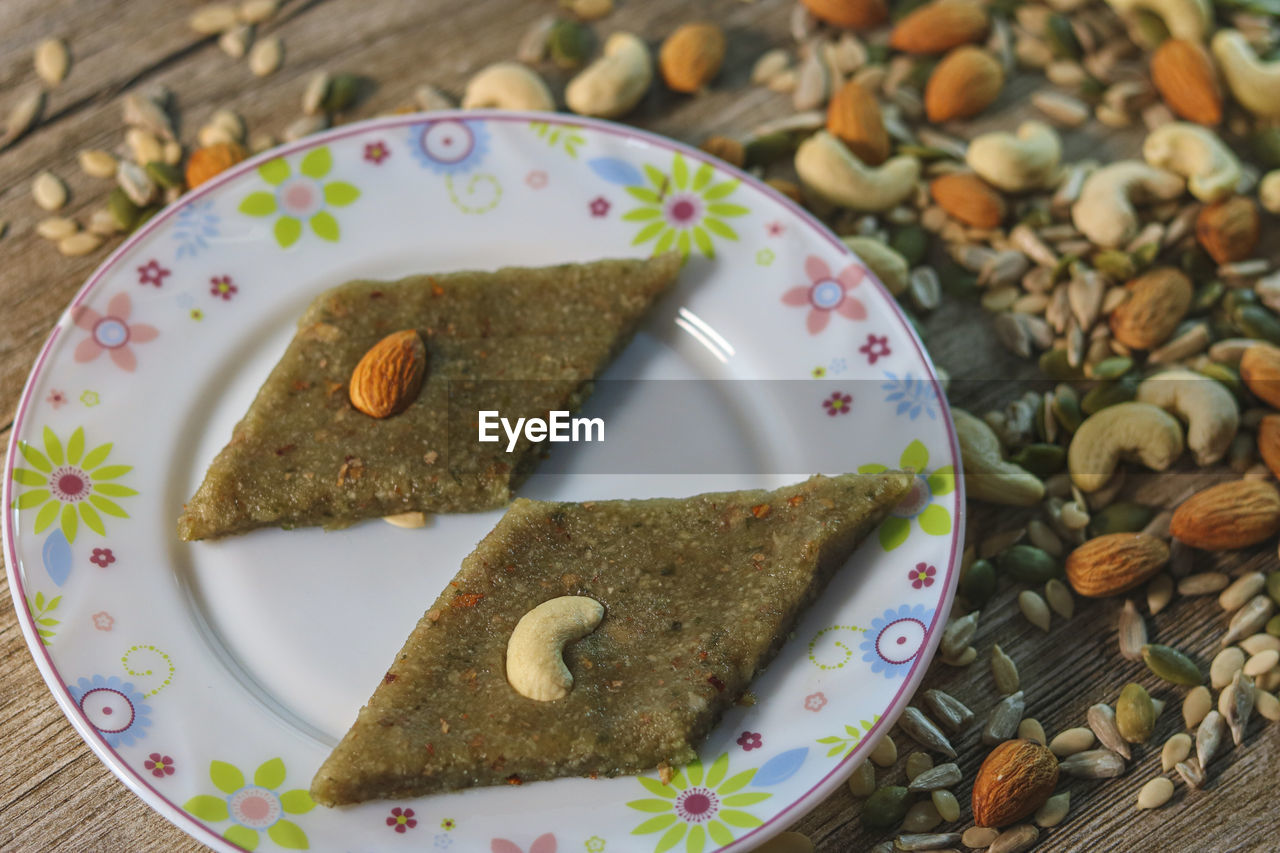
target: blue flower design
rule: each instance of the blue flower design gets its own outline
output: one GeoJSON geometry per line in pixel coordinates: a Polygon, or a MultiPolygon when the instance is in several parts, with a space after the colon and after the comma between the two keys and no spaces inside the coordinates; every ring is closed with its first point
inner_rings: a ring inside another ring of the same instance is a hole
{"type": "Polygon", "coordinates": [[[476,169],[489,150],[490,136],[482,121],[450,118],[429,121],[412,125],[409,130],[410,151],[422,166],[438,174],[451,175],[465,174],[476,169]]]}
{"type": "Polygon", "coordinates": [[[437,833],[433,839],[433,846],[438,849],[447,849],[453,844],[453,840],[447,833],[437,833]]]}
{"type": "Polygon", "coordinates": [[[177,258],[193,257],[200,251],[209,247],[206,238],[218,237],[220,233],[219,227],[220,218],[213,210],[214,201],[210,200],[189,202],[177,214],[172,235],[178,243],[177,258]]]}
{"type": "Polygon", "coordinates": [[[926,414],[931,421],[937,418],[937,397],[931,382],[924,378],[916,379],[908,372],[900,378],[890,371],[884,371],[888,380],[881,385],[882,390],[891,392],[885,398],[886,403],[897,403],[896,414],[901,415],[905,414],[913,421],[922,413],[926,414]]]}
{"type": "Polygon", "coordinates": [[[86,719],[101,735],[108,745],[114,748],[121,746],[130,746],[145,737],[147,728],[151,725],[149,705],[144,704],[144,697],[131,682],[125,682],[116,676],[108,677],[94,675],[92,679],[80,677],[75,685],[67,685],[68,691],[86,719]]]}
{"type": "Polygon", "coordinates": [[[847,363],[845,358],[834,358],[828,368],[831,373],[835,374],[844,373],[847,369],[847,363]]]}
{"type": "Polygon", "coordinates": [[[895,610],[886,610],[883,616],[872,620],[871,626],[859,647],[863,654],[862,660],[871,663],[872,673],[879,673],[888,678],[905,678],[913,662],[923,647],[935,610],[918,604],[913,606],[903,605],[895,610]]]}

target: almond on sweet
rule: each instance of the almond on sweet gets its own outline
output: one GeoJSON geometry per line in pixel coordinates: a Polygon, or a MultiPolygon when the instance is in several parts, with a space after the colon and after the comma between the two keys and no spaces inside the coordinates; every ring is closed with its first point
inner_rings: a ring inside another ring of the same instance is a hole
{"type": "Polygon", "coordinates": [[[1260,543],[1280,532],[1280,493],[1272,483],[1254,480],[1238,480],[1211,487],[1195,494],[1177,507],[1170,522],[1170,531],[1173,537],[1190,546],[1210,551],[1239,549],[1260,543]]]}
{"type": "Polygon", "coordinates": [[[924,96],[926,114],[930,121],[936,123],[971,117],[983,111],[995,101],[1003,87],[1004,73],[1001,64],[989,51],[970,45],[964,45],[949,52],[934,69],[926,85],[924,96]]]}
{"type": "Polygon", "coordinates": [[[827,130],[843,141],[858,158],[870,165],[879,165],[887,159],[891,151],[891,144],[878,101],[873,93],[856,81],[850,80],[833,96],[828,106],[827,119],[827,130]]]}
{"type": "Polygon", "coordinates": [[[941,53],[961,45],[979,42],[987,33],[989,21],[985,6],[973,0],[935,0],[910,12],[895,25],[892,31],[889,44],[894,49],[913,54],[926,54],[941,53]]]}
{"type": "Polygon", "coordinates": [[[416,330],[403,330],[386,336],[367,351],[353,370],[349,386],[349,398],[355,408],[373,418],[387,418],[404,410],[415,400],[422,386],[426,368],[426,351],[424,342],[416,330]]]}
{"type": "Polygon", "coordinates": [[[930,185],[930,192],[935,202],[952,217],[965,224],[981,228],[996,228],[1004,220],[1007,210],[1003,197],[976,175],[971,173],[952,173],[935,178],[930,185]]]}

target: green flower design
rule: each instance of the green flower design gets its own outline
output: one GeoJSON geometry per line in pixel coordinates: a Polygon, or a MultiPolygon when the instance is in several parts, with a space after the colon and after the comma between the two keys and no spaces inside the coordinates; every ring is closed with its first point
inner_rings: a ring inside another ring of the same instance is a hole
{"type": "Polygon", "coordinates": [[[586,143],[586,139],[580,132],[582,128],[572,125],[553,125],[547,122],[534,121],[529,124],[537,136],[553,148],[560,147],[571,159],[577,159],[577,148],[586,143]]]}
{"type": "Polygon", "coordinates": [[[302,236],[304,219],[309,223],[313,232],[324,241],[337,242],[340,237],[339,224],[327,207],[345,207],[360,197],[360,191],[350,183],[339,181],[322,182],[332,169],[332,156],[327,146],[312,150],[303,157],[299,166],[299,175],[293,175],[288,161],[279,157],[258,166],[258,173],[275,190],[251,192],[239,205],[240,212],[257,217],[266,217],[278,214],[273,231],[277,243],[284,249],[292,245],[302,236]]]}
{"type": "Polygon", "coordinates": [[[678,772],[667,786],[657,779],[637,777],[641,785],[660,799],[644,799],[628,802],[627,806],[638,811],[657,814],[633,829],[631,835],[642,835],[662,832],[653,853],[664,853],[684,841],[687,853],[702,853],[708,838],[717,846],[732,844],[734,837],[732,828],[754,828],[762,825],[762,819],[740,808],[760,803],[773,795],[767,792],[741,792],[757,773],[754,767],[727,778],[729,759],[727,751],[715,760],[705,774],[701,761],[695,760],[678,772]]]}
{"type": "Polygon", "coordinates": [[[694,246],[707,258],[714,258],[713,236],[737,242],[739,236],[723,219],[742,216],[749,212],[747,207],[725,201],[740,185],[736,178],[714,184],[715,171],[710,163],[702,163],[691,175],[688,163],[680,153],[675,153],[670,175],[648,164],[644,168],[650,186],[628,186],[625,191],[643,204],[622,215],[624,221],[646,223],[631,242],[636,246],[655,239],[654,255],[676,248],[687,258],[694,246]]]}
{"type": "MultiPolygon", "coordinates": [[[[903,450],[898,467],[916,472],[915,482],[909,493],[881,526],[879,533],[880,542],[886,551],[892,551],[908,539],[913,518],[926,534],[937,536],[949,534],[952,528],[952,520],[948,508],[932,502],[934,498],[949,494],[955,489],[955,474],[952,466],[945,466],[928,473],[929,451],[919,440],[914,440],[903,450]]],[[[859,473],[879,473],[890,469],[886,465],[869,464],[858,467],[859,473]]]]}
{"type": "Polygon", "coordinates": [[[55,626],[59,625],[61,620],[52,618],[50,614],[58,608],[62,595],[47,600],[42,592],[38,592],[33,600],[29,596],[27,601],[38,627],[37,631],[43,645],[49,646],[51,640],[55,635],[55,626]]]}
{"type": "Polygon", "coordinates": [[[284,783],[287,769],[280,758],[272,758],[261,765],[254,771],[253,784],[247,784],[244,774],[234,765],[216,760],[210,763],[210,777],[214,785],[227,796],[197,795],[183,805],[184,810],[206,822],[234,821],[223,833],[223,837],[249,851],[255,850],[260,840],[259,833],[265,829],[269,838],[279,846],[288,849],[308,849],[309,841],[303,830],[296,824],[282,817],[284,813],[303,814],[311,810],[315,805],[306,789],[292,789],[279,794],[274,791],[284,783]]]}
{"type": "Polygon", "coordinates": [[[881,716],[877,714],[870,720],[860,720],[861,729],[850,725],[844,725],[845,736],[833,735],[817,739],[817,743],[829,746],[827,757],[833,757],[842,755],[853,749],[872,728],[881,716]]]}
{"type": "Polygon", "coordinates": [[[89,529],[100,535],[106,535],[102,514],[127,519],[129,514],[112,499],[138,495],[135,489],[112,482],[133,470],[132,466],[104,464],[114,444],[106,443],[86,452],[84,428],[77,428],[64,444],[52,430],[46,427],[43,432],[44,454],[28,442],[19,442],[18,450],[31,468],[15,468],[11,477],[20,485],[34,487],[16,497],[12,506],[18,510],[37,510],[33,531],[39,535],[57,521],[68,543],[75,543],[81,519],[89,529]]]}

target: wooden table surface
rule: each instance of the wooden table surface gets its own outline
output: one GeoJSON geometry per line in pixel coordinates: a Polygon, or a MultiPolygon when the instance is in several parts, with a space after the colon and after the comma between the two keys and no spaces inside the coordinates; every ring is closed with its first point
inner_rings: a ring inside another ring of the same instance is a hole
{"type": "MultiPolygon", "coordinates": [[[[242,113],[251,129],[278,133],[297,116],[305,79],[316,69],[355,71],[378,85],[352,118],[369,117],[411,102],[412,89],[427,82],[457,96],[470,74],[491,61],[513,58],[518,38],[535,18],[555,8],[551,0],[289,0],[262,31],[284,37],[286,60],[280,72],[261,80],[187,27],[190,0],[6,0],[0,4],[0,114],[38,82],[31,69],[31,49],[45,36],[63,37],[74,55],[71,74],[50,96],[40,128],[0,155],[0,221],[9,221],[9,233],[0,242],[0,440],[7,443],[19,395],[38,349],[71,297],[106,253],[65,259],[32,231],[42,214],[29,199],[30,178],[50,167],[71,186],[70,214],[83,216],[103,202],[105,183],[85,177],[76,164],[77,150],[115,147],[121,142],[120,95],[160,83],[174,91],[185,140],[218,108],[228,106],[242,113]]],[[[1082,723],[1088,705],[1113,699],[1126,681],[1141,680],[1170,702],[1154,738],[1120,779],[1071,783],[1071,813],[1062,826],[1043,833],[1038,851],[1143,850],[1275,850],[1274,779],[1280,748],[1275,729],[1255,721],[1244,746],[1218,761],[1206,791],[1188,793],[1180,781],[1174,803],[1155,813],[1134,810],[1137,788],[1159,770],[1158,744],[1180,727],[1180,691],[1155,687],[1143,667],[1118,657],[1114,628],[1119,601],[1080,603],[1070,624],[1058,619],[1047,637],[1022,619],[1014,603],[1016,589],[1003,589],[985,610],[976,641],[980,662],[964,670],[935,664],[926,681],[966,700],[983,719],[996,700],[985,658],[992,642],[1000,642],[1019,664],[1029,711],[1051,733],[1082,723]]],[[[10,605],[0,611],[0,851],[190,851],[206,849],[153,812],[106,769],[72,731],[37,672],[10,605]]],[[[656,43],[680,22],[708,16],[724,24],[730,40],[725,68],[709,94],[681,98],[656,87],[627,121],[693,144],[712,133],[741,133],[762,120],[791,113],[789,98],[749,85],[750,65],[769,46],[790,44],[788,0],[619,0],[617,12],[597,25],[598,31],[631,30],[656,43]]],[[[952,399],[979,412],[1010,401],[1037,370],[1005,354],[985,330],[983,313],[971,303],[950,301],[924,322],[934,359],[958,379],[952,399]]],[[[793,827],[811,836],[820,851],[861,851],[886,838],[860,829],[857,803],[843,786],[793,827]]],[[[1177,603],[1148,622],[1154,638],[1211,658],[1225,619],[1211,599],[1177,603]]],[[[1105,157],[1136,150],[1137,133],[1119,134],[1094,125],[1066,136],[1067,155],[1105,157]]],[[[1011,124],[1037,80],[1022,77],[1007,87],[993,112],[961,132],[1011,124]]],[[[954,790],[967,811],[969,786],[983,753],[976,726],[957,740],[966,781],[954,790]]],[[[1181,494],[1196,474],[1145,478],[1138,495],[1154,503],[1181,494]]],[[[975,514],[984,532],[1020,523],[1017,513],[985,510],[975,514]]],[[[1226,565],[1276,567],[1270,546],[1226,565]]],[[[558,93],[566,76],[552,70],[546,74],[558,93]]],[[[880,771],[881,782],[902,778],[901,762],[892,774],[880,771]]],[[[906,737],[898,736],[901,756],[911,751],[906,737]]]]}

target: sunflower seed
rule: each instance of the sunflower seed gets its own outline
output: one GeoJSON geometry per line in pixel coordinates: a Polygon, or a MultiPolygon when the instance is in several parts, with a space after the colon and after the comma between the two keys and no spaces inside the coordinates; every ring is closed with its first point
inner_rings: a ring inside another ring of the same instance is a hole
{"type": "Polygon", "coordinates": [[[332,82],[332,76],[326,71],[321,70],[313,74],[308,81],[302,97],[302,108],[304,113],[308,115],[314,115],[321,112],[323,104],[332,82]]]}
{"type": "Polygon", "coordinates": [[[1162,771],[1167,772],[1173,770],[1176,765],[1185,760],[1190,754],[1193,744],[1191,737],[1183,731],[1172,736],[1163,745],[1161,755],[1162,771]]]}
{"type": "Polygon", "coordinates": [[[35,230],[40,237],[52,241],[59,241],[76,233],[80,230],[79,225],[74,220],[63,217],[49,217],[37,223],[35,230]]]}
{"type": "Polygon", "coordinates": [[[150,203],[156,194],[156,186],[143,168],[134,163],[122,160],[118,165],[117,172],[117,182],[120,187],[135,205],[142,207],[150,203]]]}
{"type": "Polygon", "coordinates": [[[991,828],[974,826],[966,830],[961,837],[962,844],[968,848],[977,849],[987,848],[999,836],[999,830],[991,828]]]}
{"type": "Polygon", "coordinates": [[[1018,605],[1025,618],[1032,624],[1044,632],[1048,632],[1050,628],[1050,612],[1047,604],[1041,596],[1031,590],[1023,590],[1018,597],[1018,605]]]}
{"type": "Polygon", "coordinates": [[[1034,822],[1043,829],[1058,825],[1065,817],[1069,809],[1070,799],[1070,791],[1063,791],[1048,798],[1045,802],[1034,814],[1034,822]]]}
{"type": "Polygon", "coordinates": [[[1049,118],[1053,123],[1063,127],[1076,127],[1084,123],[1088,120],[1090,113],[1088,105],[1077,99],[1064,94],[1048,91],[1038,91],[1030,97],[1032,104],[1049,118]]]}
{"type": "Polygon", "coordinates": [[[956,656],[941,655],[941,660],[948,665],[956,667],[966,667],[972,664],[977,659],[977,649],[973,646],[969,646],[956,656]]]}
{"type": "Polygon", "coordinates": [[[825,104],[829,95],[831,83],[827,66],[823,61],[819,50],[812,48],[816,46],[811,43],[797,70],[796,84],[792,99],[795,110],[803,112],[816,109],[825,104]]]}
{"type": "Polygon", "coordinates": [[[1255,707],[1257,692],[1252,679],[1241,671],[1236,676],[1231,686],[1234,687],[1232,701],[1228,709],[1230,713],[1225,715],[1235,746],[1241,746],[1245,730],[1255,707]]]}
{"type": "Polygon", "coordinates": [[[199,34],[208,36],[218,34],[236,25],[238,18],[235,8],[229,3],[207,3],[196,10],[188,19],[189,26],[199,34]]]}
{"type": "Polygon", "coordinates": [[[1186,576],[1178,581],[1177,590],[1180,595],[1187,596],[1194,596],[1218,593],[1229,585],[1230,579],[1226,574],[1218,572],[1204,572],[1186,576]]]}
{"type": "Polygon", "coordinates": [[[908,789],[912,791],[932,791],[957,785],[963,778],[957,764],[953,763],[946,763],[922,772],[909,782],[908,789]]]}
{"type": "Polygon", "coordinates": [[[988,849],[989,853],[1023,853],[1034,846],[1039,836],[1039,830],[1032,824],[1022,824],[1003,831],[992,843],[988,849]]]}
{"type": "Polygon", "coordinates": [[[1263,690],[1257,690],[1255,698],[1255,708],[1261,717],[1273,722],[1280,721],[1280,700],[1273,694],[1263,690]]]}
{"type": "Polygon", "coordinates": [[[123,102],[123,119],[126,126],[146,129],[162,139],[171,140],[175,138],[171,117],[153,97],[135,93],[126,96],[123,102]]]}
{"type": "Polygon", "coordinates": [[[763,85],[769,82],[775,76],[788,68],[790,64],[790,60],[786,51],[782,49],[773,49],[761,55],[752,68],[750,79],[754,85],[763,85]]]}
{"type": "Polygon", "coordinates": [[[1257,595],[1238,610],[1232,618],[1228,626],[1228,630],[1223,636],[1220,643],[1224,647],[1229,646],[1241,639],[1262,630],[1267,623],[1274,609],[1274,603],[1268,595],[1257,595]]]}
{"type": "MultiPolygon", "coordinates": [[[[949,833],[931,834],[915,833],[899,835],[895,840],[894,849],[900,851],[937,850],[953,847],[961,841],[961,835],[957,833],[949,833]]],[[[926,801],[912,806],[913,810],[918,806],[927,806],[941,823],[941,817],[931,801],[926,801]]],[[[904,819],[904,828],[908,820],[904,819]]],[[[911,817],[909,809],[908,819],[911,817]]]]}
{"type": "Polygon", "coordinates": [[[292,142],[327,128],[329,123],[326,114],[311,116],[304,116],[296,120],[286,127],[282,134],[283,141],[292,142]]]}
{"type": "Polygon", "coordinates": [[[1095,744],[1095,735],[1091,729],[1084,727],[1075,727],[1059,733],[1049,743],[1049,749],[1060,759],[1089,749],[1095,744]]]}
{"type": "Polygon", "coordinates": [[[1226,726],[1222,716],[1217,710],[1210,710],[1198,728],[1196,736],[1196,755],[1200,768],[1206,770],[1219,751],[1226,732],[1226,726]]]}
{"type": "Polygon", "coordinates": [[[414,101],[419,110],[426,111],[452,109],[455,105],[449,97],[432,86],[423,84],[414,89],[414,101]]]}
{"type": "Polygon", "coordinates": [[[983,744],[992,746],[1015,737],[1025,708],[1025,699],[1023,691],[1017,691],[1001,700],[993,709],[982,735],[983,744]]]}
{"type": "Polygon", "coordinates": [[[975,635],[980,612],[976,610],[960,618],[949,620],[943,632],[940,644],[940,650],[944,655],[953,657],[959,655],[968,646],[975,635]]]}
{"type": "Polygon", "coordinates": [[[1125,768],[1124,758],[1108,749],[1095,749],[1074,754],[1061,761],[1059,767],[1061,772],[1073,777],[1094,779],[1115,777],[1121,775],[1125,768]]]}
{"type": "Polygon", "coordinates": [[[242,0],[237,9],[237,16],[239,20],[248,23],[260,23],[266,21],[276,13],[280,0],[242,0]]]}
{"type": "Polygon", "coordinates": [[[130,127],[126,133],[125,141],[134,162],[141,166],[154,161],[163,160],[163,146],[159,138],[153,132],[141,127],[130,127]]]}
{"type": "Polygon", "coordinates": [[[927,716],[913,706],[908,706],[898,722],[899,728],[915,740],[922,746],[955,759],[957,754],[948,739],[927,716]]]}
{"type": "MultiPolygon", "coordinates": [[[[919,834],[928,833],[941,823],[941,818],[933,804],[931,799],[916,802],[909,807],[901,823],[901,828],[910,834],[919,834]]],[[[936,847],[914,847],[910,849],[939,849],[936,847]]],[[[947,845],[937,845],[941,847],[947,845]]]]}
{"type": "Polygon", "coordinates": [[[909,782],[914,779],[922,773],[928,771],[933,767],[933,760],[927,753],[916,751],[908,755],[905,766],[905,772],[909,782]]]}
{"type": "Polygon", "coordinates": [[[931,800],[944,822],[951,823],[958,821],[961,813],[961,808],[957,799],[951,791],[944,789],[931,791],[931,800]]]}
{"type": "Polygon", "coordinates": [[[1196,758],[1191,758],[1186,761],[1178,763],[1175,768],[1178,773],[1187,785],[1192,788],[1199,789],[1203,785],[1205,778],[1204,772],[1196,758]]]}
{"type": "Polygon", "coordinates": [[[1105,703],[1098,703],[1089,708],[1087,714],[1087,720],[1089,727],[1105,747],[1126,759],[1132,758],[1129,745],[1121,735],[1117,725],[1114,710],[1105,703]]]}
{"type": "Polygon", "coordinates": [[[68,198],[68,192],[66,186],[58,177],[47,171],[40,171],[33,181],[31,189],[32,197],[38,206],[47,211],[56,211],[65,206],[68,198]]]}
{"type": "Polygon", "coordinates": [[[1167,778],[1160,776],[1148,781],[1141,789],[1137,798],[1137,808],[1142,809],[1154,809],[1164,805],[1170,800],[1174,792],[1173,783],[1167,778]]]}
{"type": "Polygon", "coordinates": [[[1142,617],[1131,600],[1127,600],[1119,615],[1118,633],[1120,654],[1127,660],[1136,661],[1142,659],[1142,649],[1147,643],[1148,638],[1146,626],[1142,617]]]}
{"type": "Polygon", "coordinates": [[[115,157],[107,151],[94,149],[79,151],[78,161],[82,170],[91,177],[100,178],[110,178],[115,176],[117,162],[115,157]]]}
{"type": "Polygon", "coordinates": [[[848,787],[853,795],[859,797],[867,797],[876,790],[876,784],[874,766],[870,761],[864,761],[855,768],[848,781],[848,787]]]}
{"type": "Polygon", "coordinates": [[[90,232],[82,231],[62,239],[58,244],[58,251],[65,256],[73,257],[86,255],[94,251],[101,246],[103,239],[100,235],[90,232]]]}
{"type": "Polygon", "coordinates": [[[1242,607],[1251,599],[1264,590],[1266,583],[1265,576],[1260,572],[1255,571],[1240,576],[1222,591],[1218,600],[1222,609],[1230,613],[1238,610],[1242,607]]]}
{"type": "Polygon", "coordinates": [[[992,673],[997,689],[1003,695],[1011,694],[1018,690],[1019,684],[1019,677],[1016,664],[1001,648],[998,644],[994,644],[991,650],[990,664],[992,673]]]}
{"type": "Polygon", "coordinates": [[[974,713],[965,705],[950,695],[940,690],[930,689],[924,692],[923,699],[933,716],[941,722],[947,729],[954,732],[968,725],[974,719],[974,713]]]}
{"type": "Polygon", "coordinates": [[[1168,574],[1162,573],[1155,576],[1149,583],[1147,589],[1147,601],[1150,613],[1155,615],[1162,611],[1171,601],[1174,588],[1173,580],[1168,574]]]}
{"type": "Polygon", "coordinates": [[[893,842],[884,842],[876,845],[870,849],[869,853],[895,853],[893,842]]]}
{"type": "Polygon", "coordinates": [[[283,45],[280,38],[273,36],[257,41],[248,53],[248,65],[251,73],[258,77],[266,77],[279,69],[283,60],[283,45]]]}
{"type": "Polygon", "coordinates": [[[45,84],[51,87],[55,87],[65,79],[69,68],[70,56],[65,43],[58,39],[46,39],[37,46],[34,53],[34,66],[37,74],[45,84]]]}
{"type": "Polygon", "coordinates": [[[908,293],[915,307],[921,311],[927,312],[936,309],[942,302],[942,293],[940,280],[936,271],[931,266],[920,266],[910,271],[908,278],[908,293]]]}

